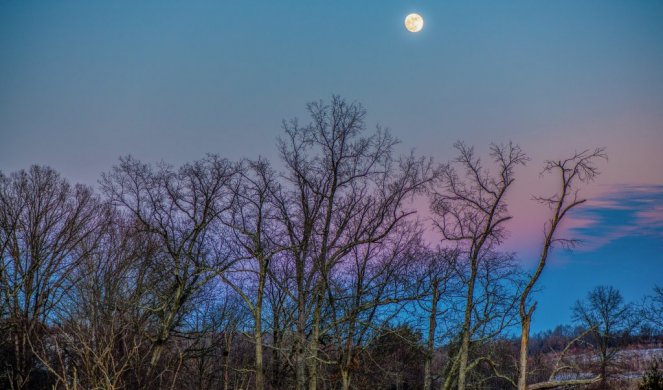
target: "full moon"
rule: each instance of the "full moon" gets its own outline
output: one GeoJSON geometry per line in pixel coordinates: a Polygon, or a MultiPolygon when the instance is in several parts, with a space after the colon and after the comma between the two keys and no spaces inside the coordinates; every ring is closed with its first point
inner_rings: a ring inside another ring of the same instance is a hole
{"type": "Polygon", "coordinates": [[[410,13],[412,14],[407,15],[404,22],[405,28],[409,31],[415,33],[421,31],[424,25],[424,23],[423,19],[419,14],[415,13],[410,13]]]}

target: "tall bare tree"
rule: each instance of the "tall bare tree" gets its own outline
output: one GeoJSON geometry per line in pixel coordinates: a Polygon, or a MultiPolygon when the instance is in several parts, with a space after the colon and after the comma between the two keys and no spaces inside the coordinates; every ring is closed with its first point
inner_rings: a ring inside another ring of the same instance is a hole
{"type": "Polygon", "coordinates": [[[512,218],[508,213],[505,195],[515,180],[515,169],[520,165],[524,165],[528,159],[519,147],[513,144],[501,145],[491,145],[490,156],[497,172],[492,174],[484,167],[472,148],[459,142],[455,144],[459,156],[447,168],[437,185],[431,201],[431,208],[435,217],[435,224],[445,240],[455,244],[468,260],[470,272],[467,276],[464,315],[460,340],[460,349],[458,355],[458,390],[465,390],[468,367],[468,362],[473,324],[472,315],[475,308],[475,289],[481,261],[488,254],[502,241],[505,231],[504,223],[512,218]]]}
{"type": "Polygon", "coordinates": [[[607,158],[604,147],[593,150],[586,150],[576,154],[564,160],[545,162],[542,174],[554,175],[559,182],[559,188],[553,195],[535,197],[536,201],[548,207],[551,211],[551,215],[544,225],[544,239],[538,263],[536,268],[520,297],[519,310],[521,326],[518,385],[518,390],[527,390],[528,341],[532,316],[536,307],[536,302],[529,302],[530,296],[545,267],[549,255],[556,245],[573,246],[576,241],[572,239],[559,237],[558,230],[563,220],[568,217],[570,211],[586,202],[585,198],[581,197],[579,192],[581,187],[593,181],[599,173],[596,165],[599,160],[607,158]]]}
{"type": "MultiPolygon", "coordinates": [[[[477,267],[471,317],[470,342],[466,372],[467,385],[479,383],[489,378],[494,377],[505,379],[500,370],[500,363],[503,353],[500,349],[500,343],[499,339],[505,331],[517,323],[517,304],[519,295],[523,285],[522,274],[512,254],[489,251],[482,256],[477,267]],[[479,372],[478,368],[490,367],[490,370],[479,372]]],[[[461,257],[455,263],[457,276],[461,279],[463,294],[455,304],[455,311],[460,311],[460,317],[455,328],[456,332],[463,327],[467,292],[467,284],[472,273],[471,260],[461,257]]],[[[460,362],[460,352],[462,345],[462,332],[453,344],[457,344],[457,350],[453,353],[449,361],[445,376],[441,384],[441,389],[450,389],[459,376],[460,362]]]]}
{"type": "Polygon", "coordinates": [[[155,314],[155,331],[152,337],[152,346],[150,364],[152,370],[157,366],[163,351],[173,332],[180,324],[190,300],[214,275],[230,266],[232,259],[227,243],[227,233],[218,218],[230,210],[235,192],[232,188],[238,169],[237,165],[214,155],[209,154],[206,158],[187,164],[176,170],[165,164],[154,166],[143,163],[131,157],[121,158],[119,164],[109,173],[103,175],[101,183],[103,190],[113,204],[138,222],[138,231],[147,235],[160,246],[160,260],[152,270],[153,282],[150,286],[150,310],[155,314]]]}
{"type": "Polygon", "coordinates": [[[291,374],[296,362],[298,342],[293,340],[292,328],[296,328],[297,302],[293,298],[291,291],[296,291],[296,285],[292,276],[295,272],[290,256],[286,253],[282,252],[271,258],[268,277],[265,293],[265,330],[269,329],[271,340],[269,347],[271,351],[271,365],[269,382],[272,388],[281,388],[294,387],[291,374]]]}
{"type": "Polygon", "coordinates": [[[11,388],[19,389],[37,385],[31,382],[31,375],[35,366],[35,357],[30,344],[41,340],[54,312],[59,308],[63,298],[72,285],[68,275],[95,246],[100,235],[99,216],[105,213],[104,206],[88,187],[80,185],[72,186],[51,168],[33,165],[28,171],[20,170],[0,182],[0,250],[0,299],[4,308],[2,320],[6,323],[2,341],[11,345],[13,357],[3,373],[11,388]],[[80,250],[84,240],[89,244],[84,250],[80,250]]]}
{"type": "Polygon", "coordinates": [[[95,243],[85,240],[78,250],[85,254],[74,269],[70,270],[68,277],[73,285],[63,299],[64,307],[53,315],[53,324],[49,330],[49,338],[42,343],[32,342],[32,347],[40,362],[56,380],[56,387],[108,389],[135,387],[141,382],[135,380],[135,375],[141,376],[141,367],[145,362],[144,355],[148,347],[147,335],[150,313],[142,309],[143,287],[146,281],[150,254],[153,250],[152,244],[145,241],[145,236],[134,234],[134,227],[130,220],[126,220],[114,213],[106,216],[103,234],[96,247],[88,248],[95,243]]]}
{"type": "Polygon", "coordinates": [[[278,243],[280,234],[276,221],[278,213],[274,197],[280,194],[275,174],[267,161],[262,159],[255,161],[246,161],[239,177],[239,182],[235,186],[234,203],[226,218],[222,218],[227,226],[231,229],[237,260],[234,266],[229,270],[221,269],[220,277],[233,288],[245,303],[253,319],[253,341],[255,345],[255,389],[261,390],[265,387],[263,356],[263,304],[265,291],[269,276],[270,263],[275,254],[283,250],[283,246],[278,243]]]}
{"type": "Polygon", "coordinates": [[[332,269],[356,246],[380,241],[389,235],[397,225],[415,212],[404,207],[409,196],[423,189],[433,176],[434,170],[431,161],[411,157],[396,159],[393,155],[393,148],[397,141],[379,127],[375,133],[365,136],[365,110],[360,104],[348,102],[337,96],[333,96],[330,103],[317,102],[306,105],[312,120],[307,126],[300,126],[296,120],[284,123],[285,137],[279,141],[279,149],[286,168],[285,178],[288,184],[282,206],[282,218],[287,232],[291,256],[295,264],[296,298],[298,311],[297,330],[300,342],[297,360],[297,388],[304,388],[307,368],[309,389],[317,388],[320,358],[318,354],[321,326],[321,317],[332,269]],[[310,318],[310,337],[306,330],[310,318]]]}
{"type": "Polygon", "coordinates": [[[421,265],[424,270],[422,276],[424,297],[430,297],[429,301],[423,300],[419,301],[420,307],[428,316],[428,329],[426,341],[424,368],[424,390],[432,389],[434,376],[433,363],[439,332],[441,318],[444,324],[449,320],[443,317],[450,311],[451,307],[445,300],[452,294],[458,294],[461,290],[458,282],[458,278],[454,277],[454,265],[457,259],[458,252],[444,248],[437,248],[435,251],[430,251],[421,265]]]}

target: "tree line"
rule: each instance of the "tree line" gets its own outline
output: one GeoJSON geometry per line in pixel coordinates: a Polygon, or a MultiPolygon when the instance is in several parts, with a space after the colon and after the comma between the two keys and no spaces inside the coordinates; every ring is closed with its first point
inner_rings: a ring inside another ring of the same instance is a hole
{"type": "Polygon", "coordinates": [[[534,197],[548,210],[535,269],[526,271],[515,262],[514,255],[501,249],[510,216],[507,199],[519,170],[530,158],[516,144],[492,145],[484,162],[470,145],[455,143],[457,158],[440,165],[429,158],[395,154],[398,141],[380,126],[370,132],[365,123],[366,110],[359,104],[334,95],[329,102],[308,103],[309,122],[285,121],[277,145],[280,157],[279,169],[265,159],[232,161],[214,154],[176,168],[166,163],[148,164],[128,155],[100,177],[100,191],[81,185],[73,185],[49,167],[39,166],[0,176],[0,388],[117,389],[210,388],[239,389],[318,389],[409,388],[442,389],[499,388],[540,389],[572,385],[607,386],[616,356],[616,338],[635,328],[634,317],[648,318],[650,328],[660,335],[662,305],[660,287],[637,313],[613,288],[599,287],[572,310],[582,329],[556,351],[557,360],[543,364],[534,357],[530,327],[536,308],[537,283],[553,248],[575,245],[574,239],[562,236],[559,227],[570,211],[586,202],[579,190],[598,176],[598,163],[607,157],[603,148],[583,151],[543,165],[543,175],[558,185],[555,193],[534,197]],[[569,363],[566,353],[581,341],[595,345],[599,363],[589,377],[578,375],[579,365],[569,363]],[[425,199],[433,226],[416,212],[425,199]],[[432,231],[442,239],[430,245],[423,236],[432,231]]]}

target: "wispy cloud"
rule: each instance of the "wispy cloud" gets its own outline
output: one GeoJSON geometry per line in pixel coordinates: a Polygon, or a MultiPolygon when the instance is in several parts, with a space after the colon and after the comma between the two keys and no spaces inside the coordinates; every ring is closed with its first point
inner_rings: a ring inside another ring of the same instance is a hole
{"type": "Polygon", "coordinates": [[[615,240],[627,237],[644,236],[663,238],[663,185],[635,186],[623,186],[614,186],[602,195],[589,201],[574,214],[570,221],[569,232],[572,237],[580,238],[583,243],[579,249],[584,251],[597,249],[615,240]]]}

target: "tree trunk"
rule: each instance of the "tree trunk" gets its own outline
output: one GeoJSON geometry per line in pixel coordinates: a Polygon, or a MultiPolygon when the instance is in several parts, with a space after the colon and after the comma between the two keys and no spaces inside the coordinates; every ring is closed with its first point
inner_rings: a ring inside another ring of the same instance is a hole
{"type": "Polygon", "coordinates": [[[306,386],[306,331],[305,327],[306,319],[304,315],[304,304],[302,296],[300,292],[299,304],[297,344],[295,352],[296,354],[296,390],[304,390],[306,386]]]}
{"type": "Polygon", "coordinates": [[[280,326],[280,316],[278,310],[273,308],[273,339],[272,358],[271,379],[272,387],[277,388],[281,388],[282,386],[281,359],[279,349],[281,346],[281,332],[279,328],[280,326]]]}
{"type": "Polygon", "coordinates": [[[304,339],[300,336],[299,344],[297,348],[296,367],[296,390],[304,390],[306,387],[306,363],[304,353],[305,355],[304,339]]]}
{"type": "Polygon", "coordinates": [[[434,342],[436,326],[437,308],[439,296],[439,280],[436,276],[433,281],[433,288],[431,304],[431,311],[429,319],[429,327],[427,345],[426,358],[424,366],[424,390],[431,390],[432,382],[431,368],[434,351],[434,342]]]}
{"type": "Polygon", "coordinates": [[[349,369],[344,368],[341,370],[342,382],[342,390],[349,390],[350,388],[350,379],[351,381],[349,369]]]}
{"type": "Polygon", "coordinates": [[[322,297],[320,291],[317,294],[313,315],[313,324],[310,343],[310,356],[308,356],[309,378],[309,390],[317,390],[318,370],[318,342],[320,335],[320,317],[321,313],[322,297]]]}
{"type": "Polygon", "coordinates": [[[458,390],[465,390],[466,386],[466,374],[468,361],[470,341],[471,321],[471,317],[473,305],[473,297],[474,287],[477,271],[477,267],[476,260],[472,259],[472,267],[470,279],[468,285],[468,292],[465,311],[464,321],[459,360],[458,385],[458,390]]]}
{"type": "Polygon", "coordinates": [[[453,360],[450,368],[446,375],[445,379],[440,385],[440,390],[450,390],[453,386],[454,375],[458,367],[459,363],[459,355],[454,355],[453,360]]]}
{"type": "Polygon", "coordinates": [[[255,346],[255,379],[256,381],[255,385],[256,390],[264,390],[263,352],[263,342],[261,321],[262,317],[262,303],[265,283],[266,273],[265,266],[266,262],[263,258],[261,262],[261,271],[259,277],[259,284],[258,288],[254,314],[255,318],[254,338],[255,346]]]}
{"type": "Polygon", "coordinates": [[[223,369],[223,374],[224,390],[228,390],[230,387],[230,355],[232,348],[233,340],[234,336],[232,331],[230,331],[225,333],[224,338],[224,342],[225,342],[223,354],[224,358],[223,369]]]}
{"type": "Polygon", "coordinates": [[[297,299],[297,343],[295,351],[296,373],[296,390],[306,390],[306,344],[307,340],[306,329],[306,323],[307,319],[305,309],[306,307],[307,293],[304,287],[304,263],[303,254],[299,252],[296,262],[297,299]]]}
{"type": "MultiPolygon", "coordinates": [[[[348,336],[345,341],[344,354],[341,360],[340,368],[342,379],[342,390],[349,390],[350,383],[351,379],[351,367],[354,357],[354,343],[353,336],[355,332],[357,318],[354,315],[350,322],[348,332],[348,336]]],[[[354,305],[358,306],[358,294],[354,305]]]]}
{"type": "Polygon", "coordinates": [[[531,315],[527,315],[521,319],[521,338],[519,360],[518,390],[527,390],[527,382],[528,344],[530,325],[531,319],[531,315]]]}
{"type": "Polygon", "coordinates": [[[173,307],[169,309],[169,311],[165,318],[160,325],[160,332],[155,343],[148,369],[148,380],[156,367],[163,351],[165,343],[167,342],[170,336],[170,329],[174,322],[176,316],[182,305],[184,293],[184,287],[180,282],[175,291],[173,301],[173,307]]]}
{"type": "Polygon", "coordinates": [[[469,328],[463,329],[462,341],[459,359],[458,386],[458,390],[465,390],[466,384],[466,373],[468,360],[469,350],[469,343],[470,335],[469,328]]]}
{"type": "MultiPolygon", "coordinates": [[[[27,346],[26,348],[27,338],[26,336],[29,330],[24,329],[15,330],[14,339],[14,349],[16,366],[13,371],[14,378],[12,380],[12,386],[18,389],[22,389],[27,384],[31,369],[31,364],[29,360],[27,346]]],[[[23,321],[28,321],[27,319],[23,321]]]]}
{"type": "Polygon", "coordinates": [[[254,338],[255,344],[255,360],[256,390],[263,390],[264,388],[263,356],[263,352],[262,337],[261,327],[260,314],[256,318],[256,326],[254,338]]]}
{"type": "Polygon", "coordinates": [[[602,360],[600,366],[600,387],[603,388],[607,388],[607,363],[605,355],[604,357],[603,355],[602,360]]]}

